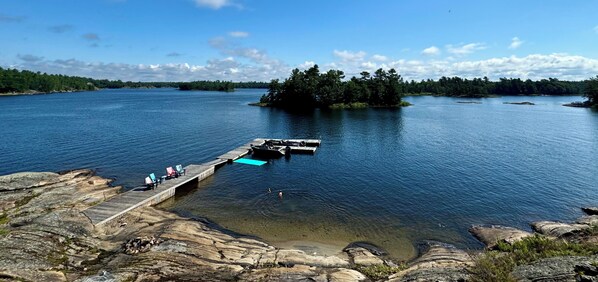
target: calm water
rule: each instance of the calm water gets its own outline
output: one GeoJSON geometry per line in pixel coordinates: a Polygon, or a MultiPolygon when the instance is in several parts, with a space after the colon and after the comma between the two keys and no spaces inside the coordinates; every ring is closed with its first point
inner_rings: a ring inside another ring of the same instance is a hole
{"type": "MultiPolygon", "coordinates": [[[[578,206],[598,203],[598,112],[585,109],[562,107],[563,103],[582,99],[578,97],[513,97],[480,99],[481,104],[458,104],[462,99],[435,97],[408,97],[415,106],[398,110],[374,109],[347,111],[317,111],[299,114],[270,109],[246,106],[248,102],[256,101],[264,90],[243,90],[233,93],[197,92],[180,92],[170,89],[153,90],[116,90],[40,96],[0,97],[0,122],[3,131],[0,137],[0,174],[22,171],[56,171],[83,167],[95,169],[102,176],[116,178],[118,184],[130,187],[139,185],[148,172],[163,173],[164,167],[180,163],[186,164],[207,161],[256,137],[291,137],[322,138],[323,145],[314,156],[298,155],[273,161],[261,167],[236,164],[225,166],[198,188],[162,206],[185,215],[206,217],[231,230],[259,236],[275,244],[306,248],[318,244],[340,247],[351,241],[369,241],[388,249],[395,258],[408,258],[415,254],[414,244],[427,239],[440,240],[468,248],[481,247],[466,231],[471,224],[502,224],[528,229],[528,222],[541,219],[571,220],[581,215],[578,206]],[[535,106],[505,105],[504,101],[533,101],[535,106]],[[283,199],[267,192],[268,188],[285,193],[283,199]]],[[[321,245],[313,251],[326,251],[321,245]]]]}

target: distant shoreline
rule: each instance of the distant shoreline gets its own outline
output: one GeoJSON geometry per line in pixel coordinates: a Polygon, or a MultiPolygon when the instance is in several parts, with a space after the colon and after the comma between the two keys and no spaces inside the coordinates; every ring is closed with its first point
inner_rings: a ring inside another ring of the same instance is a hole
{"type": "Polygon", "coordinates": [[[41,95],[58,94],[71,93],[78,92],[97,91],[95,90],[78,90],[58,91],[44,92],[32,90],[27,90],[29,91],[21,92],[14,92],[0,93],[0,96],[26,96],[41,95]]]}

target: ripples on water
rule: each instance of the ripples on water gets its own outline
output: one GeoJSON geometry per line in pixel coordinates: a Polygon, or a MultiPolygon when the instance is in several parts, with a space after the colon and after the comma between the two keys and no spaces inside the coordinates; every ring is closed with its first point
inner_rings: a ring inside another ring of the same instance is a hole
{"type": "Polygon", "coordinates": [[[243,90],[233,93],[197,92],[180,92],[170,89],[150,90],[118,90],[37,96],[0,97],[0,120],[3,130],[0,140],[0,174],[22,171],[56,171],[83,167],[96,169],[100,175],[117,179],[116,183],[130,187],[138,185],[149,171],[163,174],[164,167],[180,163],[187,164],[207,161],[256,137],[306,137],[323,139],[322,147],[312,156],[299,155],[273,161],[261,167],[234,164],[225,166],[195,190],[189,192],[162,206],[185,215],[206,217],[225,227],[237,232],[256,235],[274,243],[313,241],[341,246],[352,241],[370,241],[387,249],[397,258],[408,258],[414,254],[413,242],[430,239],[448,242],[462,247],[477,248],[481,246],[466,231],[471,224],[502,224],[528,229],[528,223],[536,219],[571,220],[580,215],[579,205],[593,204],[598,195],[598,113],[585,109],[563,107],[559,104],[581,99],[577,97],[515,97],[480,99],[483,104],[457,104],[458,99],[438,97],[407,97],[415,106],[398,110],[374,109],[347,111],[316,111],[308,113],[289,113],[279,110],[245,106],[259,98],[263,90],[243,90]],[[527,101],[535,102],[537,106],[505,105],[504,101],[527,101]],[[281,201],[276,194],[280,189],[285,194],[281,201]]]}

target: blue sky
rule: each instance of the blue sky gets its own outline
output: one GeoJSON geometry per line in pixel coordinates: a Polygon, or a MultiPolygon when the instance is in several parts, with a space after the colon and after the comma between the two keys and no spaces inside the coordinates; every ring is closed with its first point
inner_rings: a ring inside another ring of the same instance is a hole
{"type": "Polygon", "coordinates": [[[323,71],[332,68],[344,70],[349,76],[364,71],[394,67],[407,79],[436,79],[442,76],[487,77],[494,79],[501,77],[584,79],[598,74],[598,1],[379,1],[329,1],[219,0],[22,0],[16,1],[0,0],[0,66],[98,78],[151,81],[213,79],[236,80],[265,80],[287,77],[292,67],[306,68],[317,63],[323,71]]]}

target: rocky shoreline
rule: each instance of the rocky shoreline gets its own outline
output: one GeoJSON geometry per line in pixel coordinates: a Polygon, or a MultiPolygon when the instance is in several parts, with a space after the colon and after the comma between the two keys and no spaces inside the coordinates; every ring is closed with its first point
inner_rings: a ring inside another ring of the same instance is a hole
{"type": "MultiPolygon", "coordinates": [[[[94,227],[82,211],[117,194],[121,188],[110,186],[111,180],[95,176],[91,170],[76,170],[62,173],[19,173],[0,177],[0,277],[0,281],[210,281],[357,281],[463,281],[476,280],[472,268],[483,251],[468,252],[440,242],[426,242],[420,256],[410,262],[398,263],[385,259],[384,251],[366,243],[349,244],[340,254],[333,256],[321,256],[308,254],[300,250],[280,249],[254,238],[232,234],[211,228],[208,222],[186,218],[152,207],[137,209],[105,225],[94,227]]],[[[595,270],[595,256],[567,256],[542,259],[515,268],[512,275],[521,281],[571,281],[598,278],[587,274],[595,270]]],[[[589,214],[572,224],[546,221],[532,223],[535,232],[553,240],[583,241],[596,244],[598,239],[591,230],[598,224],[598,209],[584,209],[589,214]]],[[[475,226],[469,231],[490,249],[513,244],[536,234],[509,227],[486,226],[475,226]]]]}

